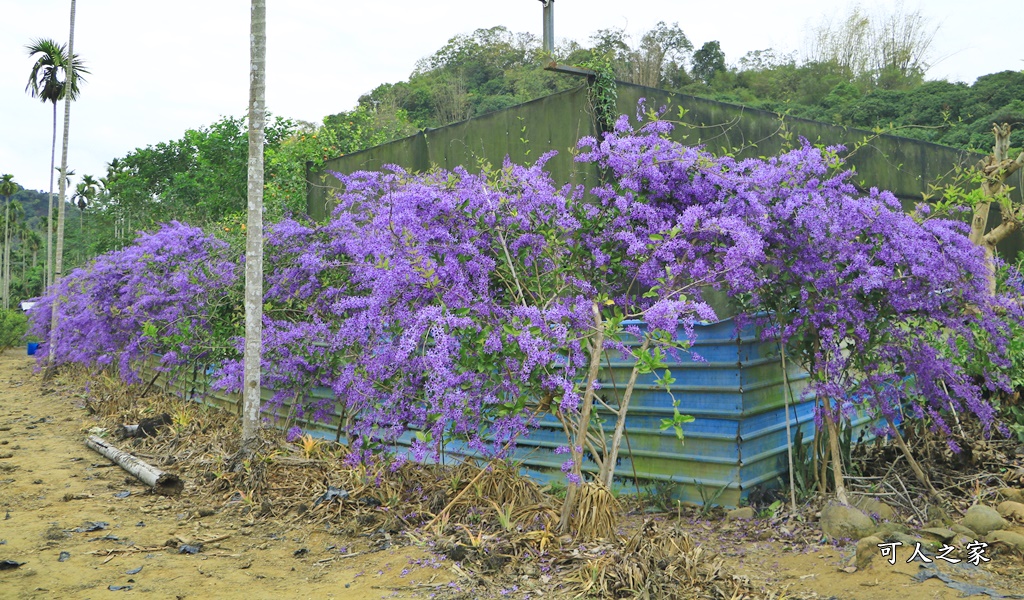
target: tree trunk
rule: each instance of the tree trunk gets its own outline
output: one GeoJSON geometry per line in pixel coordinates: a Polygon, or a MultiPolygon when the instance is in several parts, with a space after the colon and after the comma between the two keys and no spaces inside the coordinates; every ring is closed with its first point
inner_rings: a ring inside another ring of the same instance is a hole
{"type": "Polygon", "coordinates": [[[779,344],[784,391],[784,408],[786,412],[786,416],[785,423],[786,427],[787,449],[787,461],[788,465],[791,508],[792,515],[797,514],[796,487],[793,454],[793,438],[791,433],[790,416],[790,407],[792,403],[790,386],[786,356],[786,347],[781,340],[779,344]]]}
{"type": "MultiPolygon", "coordinates": [[[[610,490],[612,486],[619,451],[625,427],[625,421],[632,395],[639,373],[639,363],[632,370],[631,375],[617,409],[617,417],[610,448],[602,466],[599,480],[610,490]]],[[[645,353],[649,347],[650,338],[645,335],[639,354],[645,353]]]]}
{"type": "Polygon", "coordinates": [[[52,248],[53,234],[53,228],[52,217],[54,205],[54,201],[53,180],[56,167],[55,160],[55,153],[57,134],[57,114],[56,101],[53,104],[53,128],[51,150],[50,186],[48,198],[48,208],[45,219],[47,228],[46,247],[46,258],[44,262],[44,274],[43,281],[45,290],[52,284],[53,252],[52,248]]]}
{"type": "Polygon", "coordinates": [[[156,493],[167,496],[180,494],[184,488],[184,484],[178,476],[164,472],[146,463],[140,459],[109,444],[98,436],[90,436],[86,441],[87,446],[116,463],[129,473],[153,489],[156,493]]]}
{"type": "MultiPolygon", "coordinates": [[[[832,402],[827,398],[825,401],[825,413],[824,417],[829,437],[829,446],[833,471],[833,475],[836,496],[839,502],[844,505],[849,505],[848,497],[846,492],[842,456],[840,445],[840,429],[836,416],[841,419],[841,415],[834,414],[831,407],[832,402]]],[[[836,402],[836,413],[841,412],[837,401],[836,402]]]]}
{"type": "Polygon", "coordinates": [[[245,287],[244,300],[245,320],[244,371],[243,376],[242,453],[251,452],[259,441],[259,419],[261,376],[263,281],[263,219],[264,153],[266,22],[266,0],[251,0],[251,49],[249,119],[249,141],[247,231],[245,261],[245,287]]]}
{"type": "Polygon", "coordinates": [[[5,204],[5,215],[4,220],[5,224],[4,231],[3,263],[4,267],[3,302],[3,306],[5,310],[10,308],[10,276],[11,272],[10,263],[10,226],[9,222],[10,206],[10,199],[9,195],[5,204]]]}
{"type": "Polygon", "coordinates": [[[1014,160],[1009,159],[1010,126],[1006,123],[1001,125],[993,125],[995,140],[992,154],[983,159],[978,166],[983,175],[982,190],[985,200],[977,203],[974,208],[969,238],[974,243],[982,247],[985,253],[988,272],[988,288],[990,294],[995,295],[995,280],[996,272],[995,257],[997,244],[1020,229],[1024,220],[1023,208],[997,202],[1007,191],[1006,180],[1024,166],[1024,151],[1014,160]],[[1001,207],[1001,223],[986,233],[991,207],[994,203],[1001,207]]]}
{"type": "MultiPolygon", "coordinates": [[[[70,90],[73,89],[76,73],[73,67],[74,47],[74,32],[76,0],[71,0],[70,27],[68,54],[72,63],[66,83],[64,124],[60,183],[59,188],[60,193],[54,257],[54,270],[52,284],[56,284],[62,276],[63,259],[62,261],[66,194],[67,190],[67,160],[69,136],[70,110],[72,100],[70,90]]],[[[51,306],[51,324],[46,377],[52,376],[55,365],[55,351],[58,323],[59,297],[55,296],[51,306]]]]}
{"type": "Polygon", "coordinates": [[[4,237],[2,255],[2,260],[0,260],[2,267],[3,282],[0,291],[2,291],[2,302],[4,310],[9,309],[9,271],[7,263],[8,255],[7,251],[9,244],[9,199],[5,204],[4,229],[4,237]]]}
{"type": "Polygon", "coordinates": [[[603,350],[604,326],[598,307],[595,303],[592,308],[595,321],[596,331],[591,341],[591,358],[586,389],[580,410],[579,422],[575,434],[575,440],[569,440],[572,445],[570,450],[573,461],[572,471],[581,483],[569,483],[561,514],[559,529],[562,534],[568,533],[572,516],[577,507],[579,489],[582,484],[582,449],[585,444],[595,393],[595,383],[599,371],[601,358],[603,350]]]}

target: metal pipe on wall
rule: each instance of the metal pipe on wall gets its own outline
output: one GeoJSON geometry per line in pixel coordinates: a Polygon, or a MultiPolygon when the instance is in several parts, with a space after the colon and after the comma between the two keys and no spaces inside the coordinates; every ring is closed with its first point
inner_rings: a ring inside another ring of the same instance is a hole
{"type": "Polygon", "coordinates": [[[554,23],[553,8],[554,0],[540,0],[543,5],[543,51],[548,54],[553,54],[554,46],[554,23]]]}

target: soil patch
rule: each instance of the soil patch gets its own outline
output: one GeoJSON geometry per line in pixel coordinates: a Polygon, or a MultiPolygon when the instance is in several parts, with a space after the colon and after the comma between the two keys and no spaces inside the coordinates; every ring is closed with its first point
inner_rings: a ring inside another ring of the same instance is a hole
{"type": "Polygon", "coordinates": [[[630,501],[619,524],[620,540],[579,542],[552,534],[549,517],[557,513],[557,499],[498,472],[476,480],[477,491],[440,521],[433,519],[473,477],[474,470],[445,473],[411,464],[390,475],[345,467],[342,460],[319,446],[279,445],[245,474],[222,473],[233,430],[222,425],[233,417],[200,412],[184,416],[167,407],[171,421],[152,438],[116,441],[115,426],[152,413],[148,399],[129,399],[127,414],[115,418],[96,409],[96,393],[59,380],[44,385],[24,351],[11,350],[0,355],[0,562],[0,596],[7,598],[92,598],[143,593],[160,598],[339,598],[357,600],[385,598],[517,598],[632,597],[631,589],[654,598],[723,598],[954,599],[965,591],[1005,598],[1024,590],[1024,566],[1020,555],[994,547],[986,564],[907,561],[913,548],[897,548],[895,565],[878,555],[867,569],[851,571],[856,544],[824,542],[810,508],[802,518],[765,518],[725,521],[723,512],[681,506],[663,513],[630,501]],[[174,498],[157,495],[85,445],[86,436],[102,428],[115,444],[185,478],[185,493],[174,498]],[[263,478],[258,494],[248,483],[263,478]]]}

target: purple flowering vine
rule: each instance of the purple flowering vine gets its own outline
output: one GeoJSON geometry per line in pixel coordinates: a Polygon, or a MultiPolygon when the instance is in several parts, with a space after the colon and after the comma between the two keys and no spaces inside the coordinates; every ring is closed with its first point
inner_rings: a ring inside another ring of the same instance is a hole
{"type": "MultiPolygon", "coordinates": [[[[1006,350],[1011,323],[1019,327],[1020,311],[1012,302],[986,293],[983,254],[967,240],[965,225],[919,212],[908,216],[889,192],[856,190],[833,150],[807,144],[766,160],[719,157],[669,140],[672,124],[655,119],[636,129],[623,116],[609,134],[580,140],[577,160],[599,166],[606,180],[592,188],[555,184],[543,167],[550,154],[531,164],[411,174],[393,165],[381,171],[342,175],[337,208],[325,224],[286,219],[269,227],[265,250],[264,383],[275,392],[269,408],[291,404],[295,418],[327,422],[334,418],[356,461],[393,450],[400,439],[411,446],[413,458],[435,457],[453,440],[485,456],[506,456],[545,411],[557,415],[568,428],[588,429],[581,414],[596,392],[591,359],[608,350],[632,357],[643,372],[658,372],[668,356],[689,350],[696,321],[718,318],[700,294],[707,287],[723,289],[769,339],[777,338],[812,375],[810,390],[823,400],[821,416],[834,423],[857,408],[882,417],[924,418],[940,431],[948,431],[947,414],[975,417],[988,429],[995,419],[985,394],[1008,387],[1006,350]]],[[[239,257],[199,229],[173,222],[63,278],[34,312],[33,333],[48,340],[48,305],[60,297],[57,362],[117,367],[127,380],[137,380],[140,362],[157,353],[163,370],[216,364],[217,386],[237,390],[241,380],[237,277],[239,257]]],[[[579,480],[585,451],[599,463],[607,483],[615,460],[619,423],[607,441],[569,435],[566,474],[579,480]]],[[[609,402],[625,418],[631,387],[609,402]]],[[[687,420],[677,410],[676,429],[687,420]]]]}
{"type": "Polygon", "coordinates": [[[141,365],[148,360],[157,360],[157,369],[167,371],[183,368],[203,368],[219,356],[233,353],[224,333],[226,316],[232,312],[229,291],[237,280],[237,257],[231,255],[227,245],[197,228],[171,221],[152,233],[143,233],[128,247],[99,256],[88,265],[65,276],[42,297],[30,314],[31,333],[43,340],[40,361],[49,355],[51,305],[59,298],[54,354],[56,364],[77,363],[99,368],[113,366],[127,382],[138,382],[141,365]]]}

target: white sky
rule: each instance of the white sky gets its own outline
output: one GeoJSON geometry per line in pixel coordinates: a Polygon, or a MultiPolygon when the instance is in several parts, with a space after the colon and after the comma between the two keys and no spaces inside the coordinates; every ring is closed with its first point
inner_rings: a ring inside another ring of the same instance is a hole
{"type": "MultiPolygon", "coordinates": [[[[79,174],[104,175],[106,163],[139,147],[180,138],[186,129],[208,125],[223,116],[244,116],[248,99],[249,2],[241,0],[80,0],[77,4],[75,49],[92,73],[72,109],[69,166],[79,174]]],[[[326,115],[353,108],[359,96],[382,83],[407,79],[416,61],[440,48],[451,36],[501,24],[513,31],[542,32],[542,6],[537,0],[366,0],[360,1],[268,0],[267,107],[274,114],[318,123],[326,115]]],[[[847,1],[796,0],[705,2],[690,0],[556,0],[555,36],[585,42],[598,28],[623,27],[635,35],[660,21],[677,22],[696,47],[717,39],[731,64],[750,50],[773,48],[780,51],[801,50],[807,31],[827,17],[843,18],[852,4],[847,1]]],[[[68,39],[70,0],[0,0],[0,173],[11,173],[24,188],[48,190],[52,115],[50,106],[28,96],[24,90],[32,64],[24,48],[35,38],[68,39]]],[[[940,29],[933,46],[936,64],[927,76],[971,83],[981,74],[1024,69],[1024,51],[1016,43],[1020,21],[1013,10],[1002,19],[964,0],[928,0],[921,10],[940,29]]],[[[863,3],[866,9],[895,6],[896,0],[863,3]]],[[[918,8],[910,0],[907,10],[918,8]]]]}

